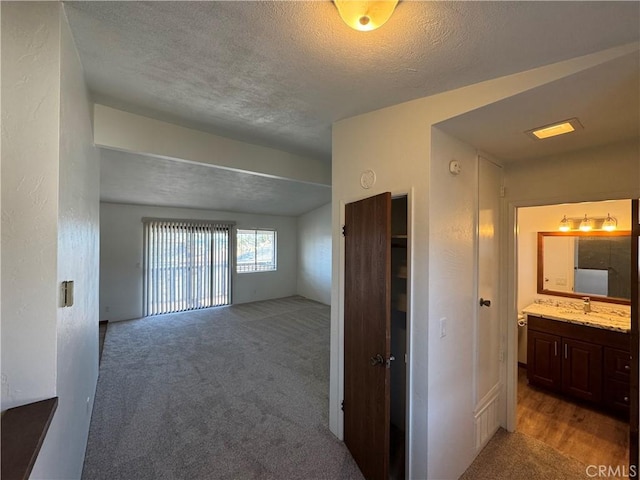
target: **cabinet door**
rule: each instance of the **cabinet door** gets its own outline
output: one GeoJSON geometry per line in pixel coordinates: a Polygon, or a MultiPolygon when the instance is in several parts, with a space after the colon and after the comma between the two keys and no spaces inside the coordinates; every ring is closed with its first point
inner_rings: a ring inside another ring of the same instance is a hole
{"type": "Polygon", "coordinates": [[[562,386],[563,392],[582,399],[594,402],[600,402],[602,397],[602,380],[603,376],[602,367],[602,346],[576,340],[572,339],[563,338],[562,345],[563,352],[562,373],[562,386]]]}
{"type": "Polygon", "coordinates": [[[527,361],[527,369],[528,379],[531,384],[537,385],[543,387],[557,390],[561,390],[561,337],[529,329],[528,334],[527,361]]]}

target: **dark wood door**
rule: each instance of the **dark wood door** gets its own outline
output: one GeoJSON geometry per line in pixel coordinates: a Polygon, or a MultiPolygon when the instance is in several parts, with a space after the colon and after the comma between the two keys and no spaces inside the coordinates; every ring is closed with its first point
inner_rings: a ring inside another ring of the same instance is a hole
{"type": "Polygon", "coordinates": [[[602,380],[603,376],[602,371],[602,346],[586,342],[564,338],[562,344],[563,354],[562,381],[563,391],[568,394],[586,400],[594,402],[600,402],[602,395],[602,380]]]}
{"type": "Polygon", "coordinates": [[[561,354],[561,337],[559,336],[533,330],[528,330],[527,361],[527,369],[528,379],[530,383],[551,389],[557,390],[561,390],[561,377],[562,373],[561,354]]]}
{"type": "Polygon", "coordinates": [[[636,199],[632,201],[632,237],[631,260],[631,320],[630,343],[630,409],[629,413],[630,423],[630,465],[634,467],[630,472],[631,478],[637,478],[639,455],[639,396],[638,392],[639,364],[638,356],[640,348],[639,342],[640,320],[640,257],[639,253],[640,245],[640,201],[636,199]]]}
{"type": "Polygon", "coordinates": [[[390,403],[390,371],[388,364],[390,349],[391,219],[391,193],[385,193],[380,195],[345,205],[345,212],[344,368],[344,433],[345,443],[367,480],[388,479],[389,457],[390,403]]]}

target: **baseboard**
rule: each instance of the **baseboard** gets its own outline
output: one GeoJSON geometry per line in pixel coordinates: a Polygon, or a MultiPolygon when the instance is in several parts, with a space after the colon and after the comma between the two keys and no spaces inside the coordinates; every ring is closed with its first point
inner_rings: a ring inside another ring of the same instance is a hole
{"type": "Polygon", "coordinates": [[[100,327],[101,326],[108,324],[109,321],[107,320],[100,320],[99,323],[100,327]]]}

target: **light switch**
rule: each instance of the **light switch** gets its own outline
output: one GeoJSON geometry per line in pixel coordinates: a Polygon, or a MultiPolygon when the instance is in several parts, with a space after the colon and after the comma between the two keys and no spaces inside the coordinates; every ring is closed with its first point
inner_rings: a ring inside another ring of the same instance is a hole
{"type": "Polygon", "coordinates": [[[74,300],[74,281],[62,281],[62,307],[69,307],[73,306],[74,300]]]}

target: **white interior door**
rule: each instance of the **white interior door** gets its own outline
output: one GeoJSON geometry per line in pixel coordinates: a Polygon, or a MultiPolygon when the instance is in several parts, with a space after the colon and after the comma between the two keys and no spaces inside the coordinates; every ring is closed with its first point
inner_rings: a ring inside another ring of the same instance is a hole
{"type": "Polygon", "coordinates": [[[500,193],[502,182],[502,167],[480,157],[479,162],[478,262],[478,309],[476,331],[476,407],[480,407],[498,394],[500,376],[501,336],[498,306],[499,282],[500,193]]]}
{"type": "Polygon", "coordinates": [[[575,249],[574,238],[568,237],[557,236],[555,237],[545,237],[544,242],[544,254],[543,273],[544,271],[543,288],[546,290],[550,290],[573,293],[574,289],[574,265],[575,249]]]}

